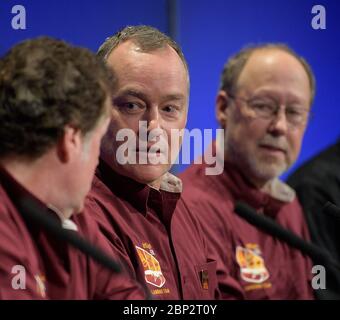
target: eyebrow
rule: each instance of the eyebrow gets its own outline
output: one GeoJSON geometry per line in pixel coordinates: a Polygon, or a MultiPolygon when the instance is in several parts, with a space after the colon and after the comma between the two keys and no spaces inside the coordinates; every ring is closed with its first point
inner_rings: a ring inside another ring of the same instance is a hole
{"type": "Polygon", "coordinates": [[[166,101],[167,100],[184,100],[185,98],[186,97],[182,94],[170,94],[168,95],[167,95],[164,97],[166,101]]]}
{"type": "Polygon", "coordinates": [[[127,89],[122,91],[118,94],[119,97],[128,95],[133,96],[137,98],[139,98],[146,101],[147,97],[143,92],[137,90],[131,89],[127,89]]]}
{"type": "MultiPolygon", "coordinates": [[[[128,95],[144,100],[148,100],[148,99],[147,95],[142,92],[138,90],[132,89],[128,89],[121,91],[118,95],[119,97],[128,95]]],[[[181,100],[185,100],[185,96],[182,94],[167,94],[169,95],[165,95],[162,100],[168,101],[171,100],[177,100],[177,101],[181,100]]]]}
{"type": "MultiPolygon", "coordinates": [[[[278,100],[276,94],[270,91],[264,90],[262,91],[260,91],[260,93],[254,97],[251,98],[251,100],[255,99],[259,98],[257,99],[267,98],[276,101],[278,100]],[[265,95],[269,95],[267,96],[263,96],[263,94],[265,95]]],[[[303,103],[305,102],[303,97],[300,96],[295,94],[291,94],[290,100],[291,99],[295,101],[292,103],[303,103]]]]}

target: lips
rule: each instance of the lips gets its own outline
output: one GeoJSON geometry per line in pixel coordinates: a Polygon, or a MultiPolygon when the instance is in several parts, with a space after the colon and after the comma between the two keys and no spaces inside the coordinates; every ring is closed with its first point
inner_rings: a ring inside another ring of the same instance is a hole
{"type": "Polygon", "coordinates": [[[147,147],[146,149],[144,148],[140,149],[138,148],[134,151],[137,153],[144,153],[159,154],[164,153],[159,148],[155,149],[156,148],[147,147]]]}
{"type": "Polygon", "coordinates": [[[140,164],[153,164],[151,165],[168,164],[168,161],[169,162],[165,151],[159,150],[159,148],[146,148],[148,149],[143,148],[134,150],[137,157],[137,162],[140,164]]]}
{"type": "Polygon", "coordinates": [[[160,154],[166,153],[166,151],[168,147],[166,143],[150,143],[146,145],[143,145],[141,148],[137,147],[136,146],[135,152],[143,153],[160,154]]]}
{"type": "Polygon", "coordinates": [[[260,147],[267,150],[267,151],[275,153],[278,152],[282,153],[286,153],[286,150],[283,148],[276,146],[264,144],[261,144],[260,147]]]}

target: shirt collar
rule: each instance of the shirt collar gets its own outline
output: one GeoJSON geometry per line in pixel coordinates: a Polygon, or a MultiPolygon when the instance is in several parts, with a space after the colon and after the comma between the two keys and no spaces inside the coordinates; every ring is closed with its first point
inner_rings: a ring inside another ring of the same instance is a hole
{"type": "Polygon", "coordinates": [[[140,183],[128,177],[121,175],[112,169],[101,158],[95,174],[114,194],[130,203],[137,211],[141,212],[145,215],[147,212],[148,203],[157,199],[161,202],[167,201],[172,201],[176,202],[180,197],[182,190],[182,183],[179,178],[168,172],[163,175],[161,182],[160,189],[158,190],[148,185],[140,183]]]}
{"type": "Polygon", "coordinates": [[[78,227],[77,226],[71,219],[65,218],[63,214],[57,208],[51,204],[46,204],[47,208],[56,215],[60,219],[62,228],[67,230],[78,231],[78,227]]]}
{"type": "MultiPolygon", "coordinates": [[[[296,195],[294,190],[285,183],[278,178],[274,178],[265,185],[261,190],[263,192],[269,195],[273,198],[280,201],[285,202],[292,202],[296,195]]],[[[243,180],[247,180],[240,170],[236,166],[229,162],[225,160],[225,166],[232,168],[233,171],[237,171],[243,178],[243,180]]],[[[216,156],[216,149],[222,148],[219,140],[213,142],[213,151],[216,156]]],[[[256,187],[249,182],[249,183],[254,189],[256,187]]],[[[222,161],[218,157],[217,161],[222,161]]],[[[218,155],[222,154],[219,151],[218,155]]]]}
{"type": "Polygon", "coordinates": [[[182,182],[179,178],[168,172],[164,174],[162,178],[160,189],[161,190],[172,193],[181,193],[183,188],[182,186],[182,182]]]}
{"type": "MultiPolygon", "coordinates": [[[[236,165],[228,161],[224,161],[224,170],[217,180],[221,184],[220,188],[226,188],[231,194],[236,201],[243,201],[255,208],[265,208],[267,213],[274,216],[283,205],[291,202],[295,199],[296,195],[294,190],[286,184],[277,178],[270,181],[260,190],[256,187],[236,165]]],[[[216,142],[213,142],[212,150],[216,156],[216,142]]],[[[217,143],[218,147],[221,147],[218,142],[217,143]]]]}
{"type": "Polygon", "coordinates": [[[296,195],[295,191],[285,183],[280,180],[281,179],[275,178],[267,183],[262,190],[264,192],[271,196],[273,198],[280,201],[288,203],[293,201],[296,195]]]}
{"type": "Polygon", "coordinates": [[[279,211],[282,206],[293,201],[295,197],[295,192],[287,185],[278,179],[274,179],[271,181],[261,190],[255,187],[238,167],[231,163],[225,162],[224,172],[222,178],[223,183],[230,191],[236,201],[244,201],[255,209],[258,210],[264,210],[264,213],[274,217],[279,211]]]}

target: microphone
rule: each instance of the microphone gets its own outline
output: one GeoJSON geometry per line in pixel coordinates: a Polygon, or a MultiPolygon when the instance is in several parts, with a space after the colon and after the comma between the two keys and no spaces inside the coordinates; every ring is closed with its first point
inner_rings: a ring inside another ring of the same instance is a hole
{"type": "Polygon", "coordinates": [[[303,253],[309,256],[313,261],[329,267],[338,269],[337,271],[338,273],[340,269],[340,265],[338,261],[334,260],[328,252],[318,246],[303,239],[294,233],[278,224],[272,219],[262,214],[257,213],[254,209],[242,202],[237,202],[234,210],[240,217],[244,219],[251,224],[271,235],[286,243],[290,246],[299,250],[303,253]]]}
{"type": "Polygon", "coordinates": [[[21,214],[27,222],[34,223],[49,232],[53,236],[59,240],[66,242],[105,267],[116,273],[120,273],[122,271],[120,265],[100,249],[96,246],[92,245],[91,243],[80,236],[74,231],[62,228],[59,220],[57,220],[50,216],[48,210],[41,207],[31,199],[25,197],[17,201],[16,204],[21,214]]]}
{"type": "MultiPolygon", "coordinates": [[[[20,186],[15,186],[10,182],[13,180],[5,171],[3,176],[0,175],[0,182],[4,187],[9,197],[27,224],[35,224],[48,232],[51,236],[72,246],[98,263],[115,273],[122,273],[123,271],[121,264],[117,262],[101,249],[76,233],[75,231],[64,229],[61,224],[60,220],[50,215],[49,209],[45,206],[41,206],[36,200],[26,195],[25,189],[19,185],[20,186]]],[[[145,290],[147,300],[152,300],[151,293],[143,286],[145,290]]]]}
{"type": "Polygon", "coordinates": [[[75,231],[65,229],[61,226],[61,222],[50,215],[50,213],[46,207],[39,205],[37,201],[27,196],[25,190],[22,186],[13,184],[13,179],[6,171],[2,172],[0,171],[1,174],[0,178],[0,182],[4,187],[9,197],[19,212],[27,223],[34,223],[45,230],[60,241],[66,242],[105,267],[116,273],[122,272],[120,264],[114,260],[98,247],[93,245],[82,237],[78,235],[75,231]]]}
{"type": "Polygon", "coordinates": [[[324,206],[322,210],[327,214],[329,215],[337,218],[340,219],[340,208],[338,207],[334,204],[328,201],[324,206]]]}

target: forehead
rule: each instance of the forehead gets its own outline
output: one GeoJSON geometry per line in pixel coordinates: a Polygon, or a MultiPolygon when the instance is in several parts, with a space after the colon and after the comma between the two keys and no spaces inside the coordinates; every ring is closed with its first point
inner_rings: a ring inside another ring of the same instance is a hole
{"type": "Polygon", "coordinates": [[[251,90],[264,89],[268,88],[269,89],[285,91],[288,93],[296,94],[303,98],[310,95],[309,79],[306,71],[300,62],[292,55],[284,51],[276,49],[258,49],[249,58],[240,75],[238,81],[238,87],[251,90]]]}
{"type": "Polygon", "coordinates": [[[150,90],[171,93],[181,93],[188,90],[188,76],[187,71],[182,61],[174,49],[168,46],[148,52],[143,52],[137,45],[130,41],[126,41],[112,51],[107,60],[108,65],[112,67],[118,79],[118,86],[121,87],[127,85],[140,87],[140,89],[150,90]]]}

